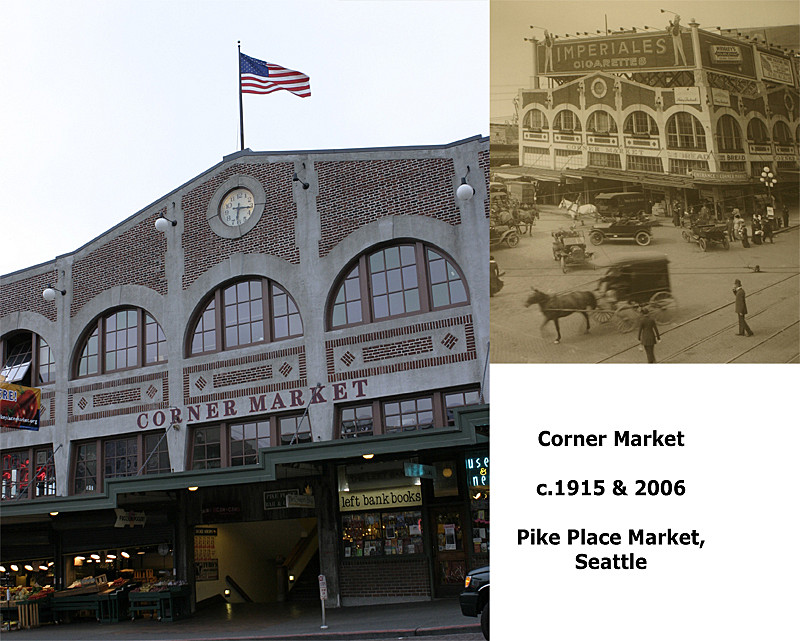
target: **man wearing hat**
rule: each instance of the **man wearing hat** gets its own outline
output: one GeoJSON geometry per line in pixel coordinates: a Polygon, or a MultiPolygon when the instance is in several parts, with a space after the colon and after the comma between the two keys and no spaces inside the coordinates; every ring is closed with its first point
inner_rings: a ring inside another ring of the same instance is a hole
{"type": "Polygon", "coordinates": [[[639,325],[639,331],[638,338],[647,355],[647,363],[655,363],[654,346],[660,339],[660,335],[656,324],[654,320],[649,314],[647,307],[641,309],[642,314],[639,325]]]}
{"type": "Polygon", "coordinates": [[[746,304],[745,293],[742,287],[740,279],[736,279],[733,290],[735,297],[735,310],[738,316],[739,324],[739,330],[738,335],[743,336],[753,336],[753,333],[745,319],[745,315],[748,313],[746,304]]]}

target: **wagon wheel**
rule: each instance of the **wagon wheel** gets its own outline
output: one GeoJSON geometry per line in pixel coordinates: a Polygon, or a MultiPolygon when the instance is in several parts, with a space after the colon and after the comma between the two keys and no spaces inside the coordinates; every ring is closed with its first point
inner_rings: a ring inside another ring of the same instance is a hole
{"type": "Polygon", "coordinates": [[[509,247],[515,247],[519,244],[520,240],[518,235],[516,234],[511,234],[509,235],[508,235],[505,241],[509,247]]]}
{"type": "Polygon", "coordinates": [[[594,245],[599,245],[603,243],[604,237],[602,233],[598,231],[592,231],[589,235],[590,242],[594,245]]]}
{"type": "Polygon", "coordinates": [[[636,243],[641,246],[645,246],[649,245],[651,241],[651,237],[649,233],[645,231],[640,231],[636,233],[635,238],[636,243]]]}
{"type": "Polygon", "coordinates": [[[650,312],[657,324],[667,324],[673,322],[674,317],[677,307],[677,303],[673,296],[669,292],[663,291],[654,294],[651,298],[648,307],[650,312]]]}
{"type": "Polygon", "coordinates": [[[701,237],[697,239],[698,245],[701,250],[701,251],[706,252],[708,248],[708,242],[706,238],[701,237]]]}
{"type": "Polygon", "coordinates": [[[680,232],[682,237],[686,242],[691,242],[692,240],[692,235],[688,230],[684,229],[680,232]]]}
{"type": "Polygon", "coordinates": [[[629,332],[635,328],[639,320],[639,314],[633,306],[625,304],[618,307],[614,314],[614,321],[617,328],[620,332],[625,333],[629,332]]]}
{"type": "Polygon", "coordinates": [[[562,272],[563,273],[567,273],[567,268],[566,261],[564,256],[563,255],[560,259],[560,264],[562,272]]]}
{"type": "Polygon", "coordinates": [[[730,248],[730,242],[728,238],[723,236],[722,245],[725,250],[729,250],[730,248]]]}
{"type": "Polygon", "coordinates": [[[602,324],[608,322],[614,316],[614,312],[610,310],[606,309],[596,309],[592,311],[592,318],[597,322],[602,324]]]}

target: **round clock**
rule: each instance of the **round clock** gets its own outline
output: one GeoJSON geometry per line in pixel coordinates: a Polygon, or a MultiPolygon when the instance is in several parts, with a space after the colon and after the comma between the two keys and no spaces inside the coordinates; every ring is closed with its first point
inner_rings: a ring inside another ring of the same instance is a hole
{"type": "Polygon", "coordinates": [[[219,208],[219,216],[222,222],[230,227],[238,227],[244,224],[251,216],[255,207],[255,200],[251,191],[243,187],[239,187],[226,194],[220,203],[219,208]]]}

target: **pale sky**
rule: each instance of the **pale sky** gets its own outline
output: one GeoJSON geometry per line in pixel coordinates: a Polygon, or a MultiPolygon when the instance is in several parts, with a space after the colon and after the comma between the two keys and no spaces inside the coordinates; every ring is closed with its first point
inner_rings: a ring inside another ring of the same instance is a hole
{"type": "MultiPolygon", "coordinates": [[[[690,1],[657,0],[491,0],[490,54],[491,58],[491,116],[493,120],[512,116],[514,112],[513,99],[519,87],[528,87],[532,68],[532,44],[523,39],[534,37],[542,41],[544,28],[561,37],[578,32],[596,34],[597,30],[605,31],[606,19],[610,30],[650,27],[663,30],[673,17],[672,13],[661,13],[661,9],[680,14],[682,25],[687,25],[693,18],[700,24],[700,28],[715,31],[716,27],[731,28],[794,25],[800,24],[800,6],[796,0],[696,0],[690,1]]],[[[800,49],[800,43],[796,43],[795,50],[800,49]]]]}
{"type": "Polygon", "coordinates": [[[236,1],[204,0],[68,1],[29,0],[3,2],[0,26],[0,142],[0,275],[13,272],[73,251],[239,149],[237,39],[242,41],[242,53],[310,75],[312,97],[303,100],[287,92],[244,96],[245,146],[257,152],[441,144],[488,133],[488,33],[489,9],[488,0],[284,0],[236,1]]]}

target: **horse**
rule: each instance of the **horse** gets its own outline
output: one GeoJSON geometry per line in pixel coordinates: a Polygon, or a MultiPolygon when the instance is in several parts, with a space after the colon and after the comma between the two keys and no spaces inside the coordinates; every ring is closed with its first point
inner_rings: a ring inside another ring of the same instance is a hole
{"type": "Polygon", "coordinates": [[[590,327],[589,317],[585,309],[597,309],[597,299],[592,291],[578,291],[565,294],[551,295],[533,288],[525,304],[526,308],[534,304],[538,304],[545,319],[540,328],[541,332],[549,321],[553,321],[557,332],[556,344],[560,343],[561,337],[558,319],[576,312],[582,313],[586,321],[586,328],[585,333],[589,333],[590,327]]]}
{"type": "Polygon", "coordinates": [[[596,218],[598,214],[598,211],[596,206],[592,204],[578,205],[578,203],[563,198],[557,207],[564,209],[567,209],[574,223],[580,220],[582,226],[584,223],[581,217],[591,215],[596,218]]]}
{"type": "Polygon", "coordinates": [[[538,216],[538,211],[525,209],[512,209],[512,214],[514,217],[517,228],[520,235],[527,233],[532,236],[532,228],[535,223],[535,220],[538,216]]]}

